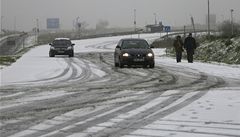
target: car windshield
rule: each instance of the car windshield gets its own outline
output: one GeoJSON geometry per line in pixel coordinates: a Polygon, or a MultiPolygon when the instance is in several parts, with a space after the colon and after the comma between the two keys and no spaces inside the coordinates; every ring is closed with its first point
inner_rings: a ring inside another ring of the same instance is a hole
{"type": "Polygon", "coordinates": [[[53,45],[71,45],[71,42],[68,40],[55,40],[54,42],[53,40],[53,45]]]}
{"type": "Polygon", "coordinates": [[[142,40],[125,40],[127,41],[123,41],[122,48],[123,49],[148,49],[149,47],[148,43],[146,41],[142,40]]]}

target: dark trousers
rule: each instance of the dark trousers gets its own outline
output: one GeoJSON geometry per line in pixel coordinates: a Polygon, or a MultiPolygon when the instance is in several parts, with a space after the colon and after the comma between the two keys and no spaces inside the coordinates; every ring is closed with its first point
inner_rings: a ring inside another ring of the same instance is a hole
{"type": "Polygon", "coordinates": [[[176,60],[177,62],[181,62],[182,56],[182,52],[176,52],[176,60]]]}
{"type": "Polygon", "coordinates": [[[194,51],[190,50],[189,50],[187,52],[187,59],[189,63],[193,63],[193,59],[194,51]]]}

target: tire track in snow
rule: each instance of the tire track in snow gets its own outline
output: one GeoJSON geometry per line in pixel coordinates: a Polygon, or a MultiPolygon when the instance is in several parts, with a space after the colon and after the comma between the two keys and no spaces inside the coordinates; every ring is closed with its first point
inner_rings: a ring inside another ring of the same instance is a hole
{"type": "MultiPolygon", "coordinates": [[[[187,98],[182,100],[183,95],[175,101],[173,98],[172,103],[171,103],[163,107],[160,105],[158,109],[153,111],[152,114],[150,112],[150,116],[148,113],[149,111],[142,114],[138,114],[141,116],[134,116],[132,122],[131,119],[127,119],[127,120],[114,126],[108,127],[104,130],[97,134],[93,134],[93,136],[99,137],[97,136],[103,136],[108,135],[109,137],[113,136],[115,137],[129,134],[135,130],[138,129],[140,129],[145,126],[154,122],[155,121],[181,109],[182,108],[190,104],[196,100],[200,98],[207,93],[208,89],[211,88],[215,87],[220,86],[224,83],[222,79],[217,79],[216,83],[210,84],[209,86],[201,88],[198,89],[196,94],[194,94],[189,98],[187,98]],[[181,101],[178,102],[178,100],[181,100],[181,101]]],[[[208,134],[223,135],[228,135],[226,134],[220,134],[214,133],[210,133],[208,134]]],[[[229,134],[230,136],[232,135],[230,134],[229,134]]]]}
{"type": "MultiPolygon", "coordinates": [[[[124,76],[129,76],[129,73],[124,73],[123,72],[124,76]]],[[[117,90],[119,90],[118,88],[117,90]]],[[[131,72],[130,71],[130,73],[131,73],[131,72]]],[[[170,84],[170,83],[169,82],[169,84],[170,84]]]]}
{"type": "MultiPolygon", "coordinates": [[[[172,101],[168,101],[170,102],[174,101],[174,98],[172,101]]],[[[85,125],[84,127],[86,127],[85,125]]],[[[78,130],[80,130],[79,128],[78,130]]],[[[66,132],[65,130],[64,132],[66,132]]],[[[145,103],[144,102],[144,104],[145,104],[145,103]]],[[[135,106],[135,108],[136,108],[136,107],[135,106]]],[[[95,122],[94,121],[94,123],[95,123],[95,122]]]]}
{"type": "MultiPolygon", "coordinates": [[[[157,76],[158,77],[160,77],[159,73],[163,73],[163,68],[161,67],[157,67],[156,70],[147,70],[137,69],[137,71],[143,72],[145,73],[146,71],[147,76],[145,77],[141,75],[137,75],[131,76],[129,74],[136,70],[131,71],[123,70],[111,69],[113,70],[109,72],[105,71],[108,73],[107,77],[112,79],[108,81],[107,82],[107,87],[105,86],[105,82],[98,82],[98,78],[95,82],[99,83],[97,84],[99,85],[89,88],[92,92],[91,94],[97,93],[98,89],[102,86],[104,86],[102,89],[103,91],[105,88],[110,95],[114,95],[114,92],[120,92],[121,88],[125,88],[132,87],[129,89],[136,90],[145,89],[149,89],[153,92],[147,92],[147,94],[153,94],[154,98],[158,97],[164,92],[168,89],[183,88],[186,86],[187,87],[192,85],[190,84],[197,85],[201,82],[202,84],[207,77],[202,76],[198,79],[192,82],[188,83],[184,83],[181,85],[175,82],[179,81],[179,77],[174,74],[171,77],[168,81],[168,82],[155,84],[151,85],[147,85],[150,82],[158,80],[157,76]],[[120,83],[123,84],[118,87],[118,86],[115,88],[113,87],[120,83]],[[144,84],[145,82],[147,86],[140,87],[139,89],[139,86],[144,84]],[[163,88],[160,87],[165,85],[170,85],[165,87],[163,88]],[[137,82],[131,82],[134,78],[137,82]],[[110,73],[115,72],[114,76],[110,73]],[[123,77],[119,79],[119,75],[123,77]],[[177,86],[173,86],[173,85],[173,84],[177,84],[177,86]],[[146,80],[149,76],[150,78],[146,80]],[[161,89],[156,89],[156,88],[160,88],[161,89]],[[171,88],[170,86],[174,87],[171,88]],[[153,86],[154,88],[151,87],[153,86]]],[[[115,113],[111,113],[105,117],[99,117],[99,119],[94,121],[88,122],[83,126],[87,127],[85,129],[95,125],[98,123],[105,122],[109,120],[110,118],[108,117],[113,117],[119,114],[126,113],[132,110],[133,109],[140,107],[148,102],[153,99],[148,97],[145,102],[139,105],[136,105],[140,102],[135,102],[135,104],[115,113]]],[[[111,56],[102,54],[103,59],[103,63],[106,63],[104,64],[97,64],[101,66],[106,65],[106,67],[111,67],[112,69],[112,63],[111,56]]],[[[74,68],[72,74],[69,79],[67,80],[71,81],[71,80],[76,78],[73,74],[74,72],[76,75],[76,68],[74,68]]],[[[93,98],[87,101],[86,99],[86,103],[88,102],[91,104],[97,104],[98,99],[91,103],[91,101],[95,99],[93,98]]],[[[81,84],[81,82],[87,80],[88,82],[88,78],[82,78],[84,79],[80,79],[80,86],[84,86],[85,82],[81,84]]],[[[103,46],[100,45],[98,48],[107,48],[107,46],[103,44],[103,46]]],[[[75,123],[68,123],[67,121],[66,125],[70,125],[75,123]]],[[[98,97],[101,97],[108,95],[106,94],[101,94],[103,95],[98,97]]],[[[80,94],[76,96],[74,97],[77,97],[85,94],[80,94]]],[[[90,75],[83,75],[85,76],[80,76],[83,77],[87,77],[90,75]]],[[[130,95],[129,93],[125,93],[125,95],[130,95]]],[[[93,80],[89,80],[89,82],[95,81],[93,80]]],[[[89,83],[88,87],[89,86],[93,86],[89,83]]],[[[81,104],[76,104],[76,106],[82,104],[80,103],[81,104]]],[[[71,133],[67,133],[68,136],[71,133]]],[[[87,90],[88,91],[84,91],[84,93],[89,91],[87,90]]],[[[58,129],[57,125],[55,128],[58,129]]],[[[90,61],[91,63],[92,59],[90,59],[90,61]]],[[[89,59],[85,58],[87,60],[89,60],[89,59]]],[[[170,74],[171,76],[171,73],[167,73],[170,74]]],[[[207,88],[209,87],[204,87],[207,88]]],[[[98,115],[100,114],[95,114],[98,115]]],[[[68,131],[67,129],[66,132],[68,131]]]]}
{"type": "MultiPolygon", "coordinates": [[[[214,87],[218,85],[217,83],[216,85],[215,84],[211,85],[212,86],[202,88],[201,90],[208,89],[212,87],[214,87]]],[[[202,81],[207,78],[206,76],[202,76],[199,80],[200,81],[202,81]]],[[[223,84],[222,81],[220,79],[219,81],[221,81],[221,82],[219,82],[220,85],[223,84]]],[[[198,82],[194,81],[196,82],[190,83],[192,84],[196,84],[198,82]]],[[[204,94],[203,93],[203,95],[204,95],[204,94]]],[[[201,96],[200,95],[200,97],[201,97],[201,96]]],[[[194,98],[195,100],[195,97],[194,98]]]]}

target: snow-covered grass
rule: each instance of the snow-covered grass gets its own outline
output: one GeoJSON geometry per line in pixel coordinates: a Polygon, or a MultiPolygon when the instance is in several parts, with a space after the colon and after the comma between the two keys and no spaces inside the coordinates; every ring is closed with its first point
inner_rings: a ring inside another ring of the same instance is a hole
{"type": "Polygon", "coordinates": [[[19,56],[0,56],[0,65],[5,66],[10,65],[12,63],[17,62],[15,61],[21,57],[19,56]]]}
{"type": "MultiPolygon", "coordinates": [[[[240,37],[236,37],[231,39],[228,39],[218,38],[214,40],[206,40],[204,36],[205,41],[201,39],[198,47],[195,52],[194,58],[203,62],[214,62],[232,64],[240,64],[240,37]]],[[[169,40],[170,44],[168,47],[167,52],[167,53],[171,53],[168,55],[175,56],[175,52],[172,46],[172,40],[169,40]]],[[[183,52],[183,57],[186,58],[186,52],[183,52]]]]}
{"type": "MultiPolygon", "coordinates": [[[[31,47],[34,47],[36,43],[36,37],[31,35],[30,35],[24,39],[23,45],[18,45],[22,47],[23,46],[25,47],[23,48],[19,48],[19,51],[16,51],[16,54],[14,55],[0,56],[0,65],[4,66],[2,68],[1,66],[0,69],[1,69],[5,66],[8,66],[15,62],[20,58],[21,58],[22,55],[29,51],[30,48],[31,50],[31,47]]],[[[19,34],[14,34],[16,35],[12,35],[15,36],[19,34]]]]}
{"type": "Polygon", "coordinates": [[[196,55],[196,59],[202,60],[207,62],[210,61],[222,62],[230,64],[240,64],[240,37],[235,37],[237,38],[227,39],[220,39],[212,41],[206,41],[202,43],[201,42],[201,46],[197,49],[196,55]]]}

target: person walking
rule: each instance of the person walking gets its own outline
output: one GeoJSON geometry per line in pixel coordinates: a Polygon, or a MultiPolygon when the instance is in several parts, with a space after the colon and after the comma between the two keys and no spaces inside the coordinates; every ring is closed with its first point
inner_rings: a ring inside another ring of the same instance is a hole
{"type": "Polygon", "coordinates": [[[188,63],[193,63],[193,58],[194,52],[196,48],[196,40],[192,37],[192,33],[189,33],[188,37],[184,40],[184,48],[186,49],[187,53],[187,57],[188,63]]]}
{"type": "Polygon", "coordinates": [[[181,38],[182,37],[178,35],[174,41],[173,45],[175,49],[176,55],[176,59],[177,63],[181,62],[182,56],[182,52],[184,51],[183,46],[183,42],[181,38]]]}

